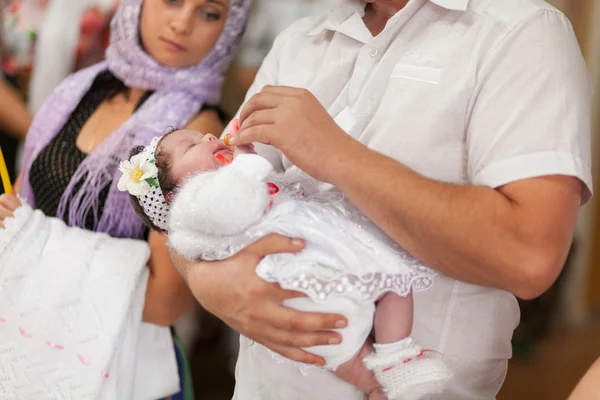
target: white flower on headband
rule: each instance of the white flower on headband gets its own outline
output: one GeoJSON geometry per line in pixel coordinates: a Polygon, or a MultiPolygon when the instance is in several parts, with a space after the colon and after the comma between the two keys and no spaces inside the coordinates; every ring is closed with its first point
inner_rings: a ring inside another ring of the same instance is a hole
{"type": "Polygon", "coordinates": [[[157,180],[158,171],[154,160],[149,160],[146,152],[143,152],[134,156],[129,160],[122,161],[119,167],[120,172],[123,174],[120,178],[118,184],[118,189],[121,191],[127,191],[134,196],[139,196],[146,195],[154,187],[159,187],[157,180]]]}

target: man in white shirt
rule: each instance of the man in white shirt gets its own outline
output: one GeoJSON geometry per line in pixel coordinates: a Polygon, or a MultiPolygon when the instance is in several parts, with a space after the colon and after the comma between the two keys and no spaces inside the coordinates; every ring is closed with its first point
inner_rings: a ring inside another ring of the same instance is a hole
{"type": "MultiPolygon", "coordinates": [[[[237,144],[252,142],[270,144],[256,149],[280,169],[298,168],[340,190],[397,243],[440,272],[430,291],[415,293],[415,320],[412,336],[425,347],[440,351],[455,375],[450,389],[435,399],[493,399],[502,385],[511,353],[510,339],[520,316],[514,295],[527,299],[538,296],[554,282],[565,261],[580,205],[590,199],[592,192],[590,141],[591,90],[585,64],[568,20],[561,13],[541,0],[351,0],[329,14],[301,20],[280,35],[262,66],[241,111],[242,126],[237,144]]],[[[323,362],[300,349],[340,338],[328,329],[345,325],[341,316],[298,313],[282,306],[283,299],[295,296],[255,278],[253,270],[261,257],[272,252],[297,251],[303,244],[271,235],[232,258],[219,263],[190,263],[173,256],[201,304],[244,335],[237,367],[236,399],[362,399],[356,389],[332,375],[311,371],[311,387],[302,386],[302,375],[286,364],[274,371],[261,367],[270,361],[263,345],[290,358],[309,363],[323,362]],[[329,397],[311,396],[317,386],[329,388],[329,397]],[[268,397],[271,385],[277,385],[280,396],[268,397]]]]}

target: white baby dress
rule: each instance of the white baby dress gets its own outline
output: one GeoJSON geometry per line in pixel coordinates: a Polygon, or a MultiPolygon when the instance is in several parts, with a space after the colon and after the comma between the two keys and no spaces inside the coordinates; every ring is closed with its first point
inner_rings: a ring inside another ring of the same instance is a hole
{"type": "MultiPolygon", "coordinates": [[[[348,327],[338,330],[342,338],[342,344],[311,347],[305,350],[324,358],[326,369],[333,370],[352,358],[361,349],[372,330],[376,300],[389,291],[404,297],[414,290],[426,290],[432,285],[435,272],[407,254],[346,200],[341,192],[320,189],[319,183],[298,169],[281,174],[273,174],[271,164],[259,155],[245,154],[236,157],[231,164],[214,171],[200,173],[187,180],[180,189],[170,209],[169,222],[169,241],[171,246],[189,259],[218,260],[228,258],[258,239],[272,233],[305,240],[306,247],[298,253],[271,254],[263,258],[256,268],[257,275],[265,281],[278,283],[281,287],[306,293],[307,297],[285,300],[284,305],[301,311],[342,314],[348,319],[348,327]]],[[[258,344],[258,351],[267,352],[276,363],[292,364],[304,373],[314,367],[290,361],[258,344]]],[[[269,385],[273,391],[276,385],[269,385]]]]}

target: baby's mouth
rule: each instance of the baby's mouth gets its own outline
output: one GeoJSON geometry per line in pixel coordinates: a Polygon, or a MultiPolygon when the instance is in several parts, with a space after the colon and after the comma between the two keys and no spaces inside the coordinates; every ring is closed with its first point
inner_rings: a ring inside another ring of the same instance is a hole
{"type": "Polygon", "coordinates": [[[233,154],[230,149],[226,147],[222,149],[218,149],[214,154],[215,159],[220,163],[224,165],[230,164],[233,158],[233,154]]]}

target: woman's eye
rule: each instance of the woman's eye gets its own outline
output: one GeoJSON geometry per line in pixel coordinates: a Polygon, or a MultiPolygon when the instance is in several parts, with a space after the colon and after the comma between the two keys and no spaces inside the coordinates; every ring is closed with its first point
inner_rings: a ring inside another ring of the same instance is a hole
{"type": "Polygon", "coordinates": [[[213,12],[206,12],[204,16],[206,20],[212,21],[216,21],[221,19],[221,15],[219,13],[213,12]]]}
{"type": "Polygon", "coordinates": [[[199,13],[201,17],[202,18],[207,21],[216,21],[221,19],[221,12],[215,10],[211,8],[205,7],[203,7],[199,9],[199,13]]]}
{"type": "Polygon", "coordinates": [[[182,0],[164,0],[165,3],[169,5],[178,5],[180,4],[182,0]]]}

